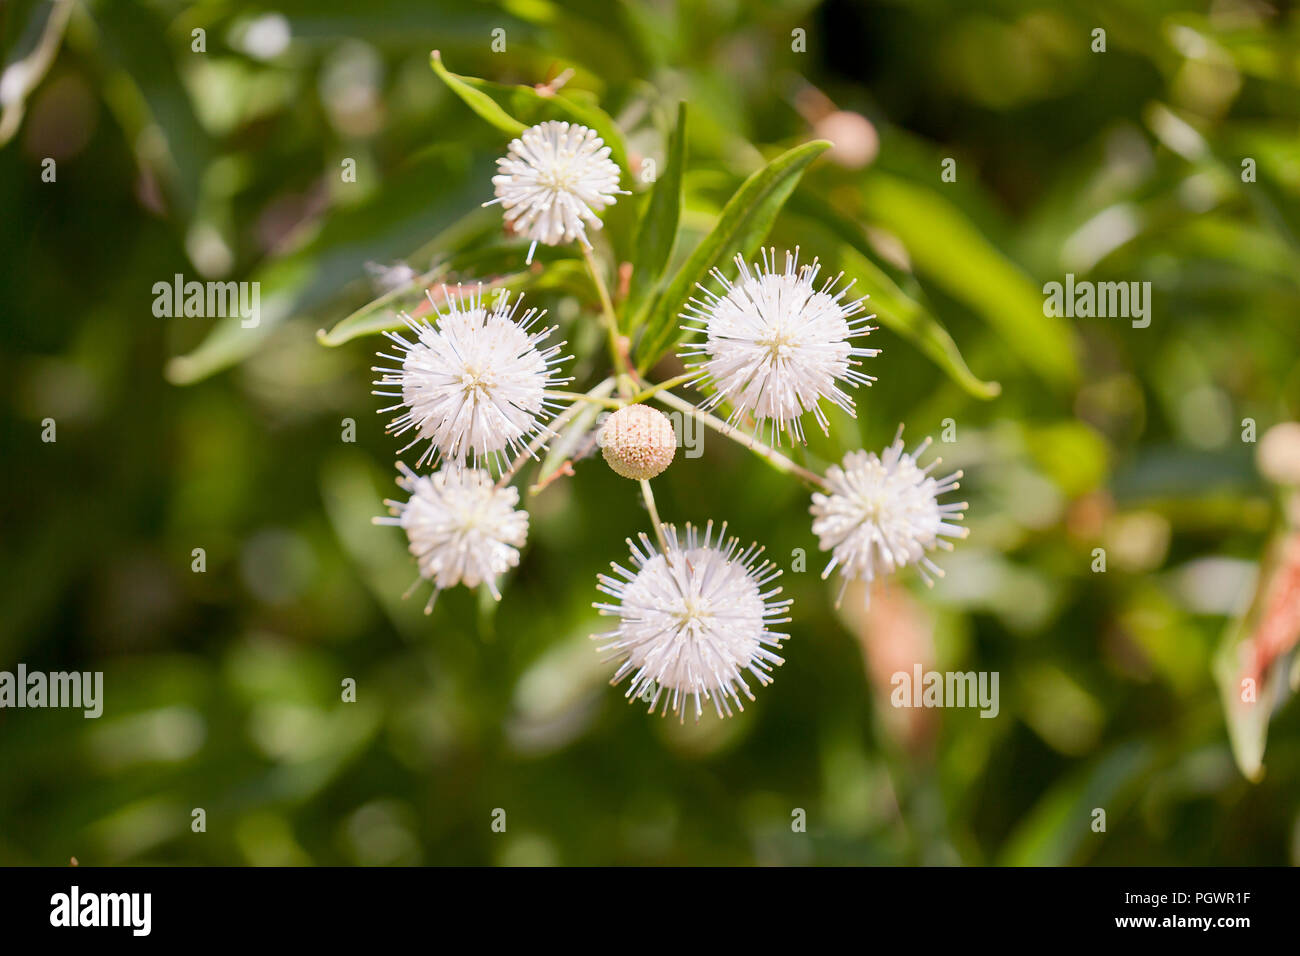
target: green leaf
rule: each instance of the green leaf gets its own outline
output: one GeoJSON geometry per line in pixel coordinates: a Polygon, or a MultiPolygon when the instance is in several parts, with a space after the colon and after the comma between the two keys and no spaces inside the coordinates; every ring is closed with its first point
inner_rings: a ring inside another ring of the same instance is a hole
{"type": "Polygon", "coordinates": [[[818,140],[803,144],[784,153],[750,176],[726,204],[715,226],[694,251],[652,307],[649,321],[637,349],[639,370],[646,371],[682,336],[678,325],[679,315],[698,285],[706,281],[711,270],[737,254],[749,257],[757,250],[804,172],[814,159],[831,146],[828,141],[818,140]]]}
{"type": "Polygon", "coordinates": [[[636,236],[633,269],[628,297],[624,310],[625,330],[634,331],[645,321],[645,315],[671,258],[677,235],[682,206],[682,187],[685,162],[686,120],[687,108],[683,101],[679,104],[677,124],[668,146],[664,168],[656,182],[636,236]]]}
{"type": "Polygon", "coordinates": [[[988,401],[1001,393],[1000,384],[979,379],[968,367],[957,345],[947,330],[926,306],[903,291],[888,274],[870,258],[871,252],[865,235],[857,224],[841,216],[825,202],[811,197],[798,197],[791,201],[791,209],[800,211],[798,215],[789,215],[790,231],[816,250],[818,255],[837,271],[843,271],[848,279],[855,280],[854,292],[871,296],[866,303],[868,312],[874,312],[880,325],[903,337],[934,362],[970,395],[988,401]]]}
{"type": "Polygon", "coordinates": [[[577,101],[558,93],[544,95],[533,86],[500,84],[477,78],[451,73],[443,64],[438,50],[431,53],[431,64],[435,72],[475,113],[509,137],[517,137],[528,127],[547,120],[564,120],[586,126],[594,130],[611,150],[611,157],[630,178],[631,173],[625,140],[618,126],[610,116],[598,107],[577,101]]]}
{"type": "MultiPolygon", "coordinates": [[[[317,333],[318,342],[328,347],[337,347],[358,338],[400,328],[404,325],[401,313],[420,314],[421,305],[426,301],[424,291],[449,273],[445,266],[440,266],[369,303],[337,323],[329,331],[321,330],[317,333]]],[[[588,297],[595,295],[585,265],[575,260],[561,260],[549,264],[543,271],[526,270],[496,277],[481,283],[484,295],[503,289],[513,293],[564,290],[588,297]]]]}
{"type": "Polygon", "coordinates": [[[93,16],[100,50],[106,62],[101,67],[107,87],[116,91],[105,100],[123,130],[127,142],[136,144],[137,161],[159,177],[170,205],[187,223],[198,207],[203,176],[212,156],[213,144],[194,112],[194,106],[172,56],[164,17],[151,7],[109,2],[85,8],[93,16]],[[141,147],[146,140],[153,143],[159,140],[164,149],[141,147]]]}
{"type": "MultiPolygon", "coordinates": [[[[558,436],[550,442],[546,456],[530,490],[530,495],[536,494],[561,465],[577,453],[602,411],[601,407],[593,403],[576,402],[550,425],[558,436]]],[[[615,390],[616,381],[610,377],[586,393],[597,398],[605,398],[615,390]]]]}
{"type": "Polygon", "coordinates": [[[1278,575],[1290,572],[1285,562],[1288,551],[1288,535],[1276,534],[1265,552],[1250,605],[1244,614],[1228,624],[1212,661],[1212,669],[1219,692],[1233,757],[1242,775],[1252,782],[1259,782],[1264,774],[1264,756],[1271,718],[1279,700],[1287,695],[1285,658],[1276,660],[1270,670],[1256,675],[1252,665],[1255,652],[1253,639],[1261,630],[1278,575]],[[1256,682],[1254,699],[1243,700],[1244,678],[1251,674],[1256,682]]]}
{"type": "Polygon", "coordinates": [[[1048,789],[1004,844],[998,863],[1005,866],[1059,866],[1079,861],[1096,843],[1098,836],[1091,828],[1095,809],[1102,808],[1115,819],[1132,798],[1133,789],[1152,765],[1155,755],[1151,745],[1143,741],[1120,743],[1094,763],[1064,778],[1048,789]]]}
{"type": "Polygon", "coordinates": [[[219,319],[197,348],[168,362],[166,377],[174,384],[189,385],[238,363],[257,350],[275,327],[332,299],[347,284],[363,275],[366,261],[386,261],[405,254],[432,235],[437,237],[430,247],[443,248],[461,233],[460,222],[478,209],[478,193],[468,185],[490,175],[487,162],[469,163],[449,155],[431,154],[391,179],[372,199],[360,205],[339,210],[329,217],[314,238],[296,251],[257,270],[251,278],[259,290],[260,314],[255,325],[246,328],[239,314],[219,319]]]}
{"type": "Polygon", "coordinates": [[[953,204],[933,190],[878,170],[867,179],[862,188],[866,215],[900,237],[919,274],[973,309],[1002,337],[1011,352],[1048,383],[1062,388],[1078,380],[1074,332],[1065,319],[1044,314],[1042,294],[1032,281],[997,249],[953,204]]]}
{"type": "Polygon", "coordinates": [[[10,80],[16,75],[22,78],[0,106],[0,148],[8,143],[18,130],[25,111],[26,100],[36,89],[54,61],[62,41],[73,7],[72,3],[50,4],[29,4],[27,10],[7,11],[8,29],[0,39],[0,63],[4,63],[6,78],[10,80]],[[7,41],[15,37],[21,52],[7,41]]]}
{"type": "Polygon", "coordinates": [[[443,64],[439,50],[433,50],[430,57],[433,70],[477,115],[508,136],[515,137],[521,134],[527,127],[508,113],[494,98],[481,88],[487,84],[482,81],[459,76],[447,70],[443,64]]]}
{"type": "Polygon", "coordinates": [[[1256,688],[1256,700],[1242,702],[1243,675],[1247,673],[1243,649],[1250,632],[1246,618],[1230,622],[1212,659],[1212,671],[1219,691],[1233,759],[1245,779],[1258,783],[1263,778],[1263,760],[1268,734],[1270,713],[1275,705],[1281,683],[1280,667],[1269,679],[1261,680],[1256,688]]]}

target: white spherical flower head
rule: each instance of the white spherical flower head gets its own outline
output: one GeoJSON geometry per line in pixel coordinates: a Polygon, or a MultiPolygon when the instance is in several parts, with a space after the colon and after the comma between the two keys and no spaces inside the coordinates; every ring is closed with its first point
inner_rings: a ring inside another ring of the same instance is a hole
{"type": "Polygon", "coordinates": [[[553,246],[576,239],[587,246],[586,227],[602,228],[597,213],[614,203],[616,195],[628,193],[619,189],[620,167],[610,159],[611,148],[589,127],[561,121],[548,121],[531,127],[510,143],[507,156],[497,160],[499,173],[492,178],[496,199],[484,204],[501,203],[508,228],[532,240],[527,260],[530,264],[538,242],[553,246]]]}
{"type": "Polygon", "coordinates": [[[733,425],[752,412],[760,431],[765,421],[770,423],[771,439],[778,441],[788,427],[798,441],[804,441],[801,415],[811,411],[824,434],[829,424],[820,403],[823,398],[855,415],[853,399],[837,384],[868,385],[876,379],[857,371],[860,357],[875,357],[880,350],[850,346],[850,340],[875,330],[867,324],[874,315],[861,316],[865,297],[846,302],[853,281],[835,291],[842,274],[815,286],[820,264],[798,266],[798,250],[786,253],[784,271],[776,270],[776,250],[763,250],[762,263],[751,268],[739,255],[735,260],[741,273],[734,285],[717,269],[712,272],[724,290],[720,296],[701,286],[705,299],[692,298],[681,318],[699,324],[682,327],[705,332],[705,342],[681,354],[684,359],[704,357],[692,366],[700,370],[697,382],[713,389],[713,393],[701,406],[705,411],[725,401],[733,407],[730,421],[733,425]]]}
{"type": "Polygon", "coordinates": [[[782,588],[764,589],[782,573],[771,561],[756,562],[763,551],[755,544],[742,551],[737,538],[726,539],[725,523],[715,541],[710,521],[701,542],[696,528],[687,525],[684,545],[671,525],[663,526],[667,552],[661,554],[642,533],[639,545],[629,540],[633,570],[612,563],[617,576],[599,575],[598,589],[619,602],[593,604],[601,613],[621,618],[616,630],[592,637],[620,663],[611,683],[616,685],[631,674],[626,698],[646,701],[652,713],[662,699],[662,716],[670,708],[684,720],[688,698],[693,697],[696,720],[703,714],[701,699],[711,700],[719,716],[732,716],[732,704],[744,711],[740,695],[755,700],[743,673],[747,671],[762,685],[770,684],[772,667],[784,662],[775,652],[789,635],[768,631],[769,626],[788,622],[789,600],[775,600],[782,588]]]}
{"type": "Polygon", "coordinates": [[[878,456],[874,452],[856,451],[846,454],[842,466],[830,466],[825,477],[830,494],[816,493],[812,496],[813,533],[818,536],[820,550],[832,552],[832,559],[822,574],[823,580],[839,565],[844,583],[837,598],[837,607],[850,580],[857,579],[867,582],[914,563],[928,585],[933,585],[931,574],[942,577],[943,573],[925,554],[937,547],[953,550],[948,538],[965,538],[970,530],[953,522],[963,520],[967,503],[939,503],[938,497],[959,487],[960,470],[938,480],[928,474],[942,459],[936,459],[922,469],[917,460],[930,444],[929,437],[911,454],[905,453],[901,425],[893,443],[878,456]]]}
{"type": "Polygon", "coordinates": [[[519,563],[519,550],[526,541],[529,519],[527,511],[515,509],[520,497],[514,487],[496,487],[490,475],[481,469],[447,467],[429,476],[420,477],[400,462],[397,485],[411,494],[408,501],[385,500],[393,516],[373,518],[374,523],[401,527],[406,532],[410,551],[416,558],[420,576],[410,590],[424,580],[432,581],[434,590],[424,610],[429,614],[440,591],[461,584],[474,588],[484,582],[497,600],[501,597],[496,578],[519,563]]]}
{"type": "Polygon", "coordinates": [[[516,319],[522,295],[513,301],[503,292],[489,309],[480,287],[468,295],[458,289],[455,295],[443,288],[449,311],[441,312],[430,294],[437,322],[403,316],[413,342],[398,333],[384,333],[398,349],[399,355],[379,354],[399,367],[372,369],[383,374],[374,384],[398,391],[375,390],[374,394],[399,399],[397,404],[381,409],[381,413],[400,411],[387,430],[398,435],[413,431],[415,437],[401,451],[426,440],[428,444],[415,467],[442,459],[461,465],[495,459],[499,468],[505,465],[503,453],[526,450],[535,455],[551,432],[544,424],[559,405],[546,397],[546,390],[571,380],[558,378],[558,365],[569,358],[560,354],[563,342],[541,349],[540,344],[556,327],[532,328],[545,313],[532,308],[516,319]]]}
{"type": "Polygon", "coordinates": [[[614,412],[605,422],[600,435],[603,456],[613,471],[623,477],[636,480],[648,480],[662,473],[674,459],[677,443],[676,434],[669,419],[659,411],[643,404],[633,404],[614,412]]]}

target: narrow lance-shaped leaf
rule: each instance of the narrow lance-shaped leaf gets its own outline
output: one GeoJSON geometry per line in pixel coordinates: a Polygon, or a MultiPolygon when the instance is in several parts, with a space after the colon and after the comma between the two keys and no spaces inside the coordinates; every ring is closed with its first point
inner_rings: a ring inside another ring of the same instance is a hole
{"type": "Polygon", "coordinates": [[[1065,319],[1045,313],[1042,294],[1035,284],[980,233],[957,207],[933,190],[884,172],[874,172],[865,180],[862,191],[867,216],[901,238],[919,274],[976,311],[1005,341],[1010,351],[1046,382],[1063,388],[1079,378],[1073,330],[1065,319]]]}
{"type": "MultiPolygon", "coordinates": [[[[593,403],[576,402],[550,425],[557,435],[550,445],[530,494],[535,494],[563,464],[581,450],[582,443],[586,440],[601,411],[601,407],[593,403]],[[560,421],[567,415],[567,421],[560,421]]],[[[613,392],[616,384],[611,377],[588,391],[588,395],[595,398],[604,398],[613,392]]]]}
{"type": "Polygon", "coordinates": [[[685,161],[686,103],[679,104],[676,127],[670,139],[665,159],[665,165],[656,181],[645,213],[640,223],[636,237],[632,275],[626,305],[623,311],[626,331],[635,331],[645,320],[645,315],[671,258],[677,235],[682,205],[682,186],[685,161]]]}
{"type": "MultiPolygon", "coordinates": [[[[447,271],[440,267],[414,279],[410,284],[386,294],[362,307],[340,321],[327,331],[319,330],[316,337],[323,346],[337,347],[358,338],[403,327],[402,311],[418,317],[429,311],[425,294],[426,288],[439,289],[447,271]]],[[[481,283],[465,283],[466,289],[480,286],[485,294],[505,290],[511,293],[551,291],[560,290],[589,297],[594,295],[590,278],[583,264],[575,260],[559,260],[541,271],[527,270],[484,278],[481,283]]],[[[447,279],[448,288],[455,289],[458,283],[447,279]]],[[[441,300],[440,292],[435,291],[435,301],[441,300]]]]}
{"type": "Polygon", "coordinates": [[[997,382],[983,381],[971,371],[951,335],[924,303],[910,296],[880,267],[870,258],[869,246],[860,227],[841,216],[819,199],[800,196],[791,201],[791,209],[799,210],[800,215],[788,215],[791,235],[815,249],[818,256],[855,281],[854,295],[868,295],[867,309],[881,326],[904,338],[929,358],[970,395],[987,400],[1000,395],[1001,387],[997,382]]]}
{"type": "Polygon", "coordinates": [[[1264,773],[1263,760],[1271,718],[1279,696],[1286,696],[1286,656],[1300,635],[1297,594],[1300,590],[1300,532],[1291,531],[1278,535],[1266,551],[1249,608],[1243,616],[1229,624],[1211,664],[1219,690],[1233,756],[1243,776],[1257,783],[1264,773]]]}
{"type": "MultiPolygon", "coordinates": [[[[424,299],[424,291],[457,275],[457,255],[440,255],[440,251],[474,244],[477,240],[500,230],[495,216],[485,208],[470,212],[457,223],[442,232],[403,259],[405,263],[432,263],[426,272],[410,276],[407,281],[389,289],[359,308],[327,330],[321,328],[317,333],[318,342],[327,347],[336,347],[359,336],[398,327],[400,321],[398,313],[419,308],[424,299]],[[381,313],[391,316],[392,325],[379,324],[381,313]]],[[[516,270],[501,268],[491,275],[503,275],[516,270]]]]}
{"type": "Polygon", "coordinates": [[[447,85],[458,96],[479,116],[493,126],[510,137],[518,136],[526,129],[525,125],[513,117],[491,96],[481,88],[482,82],[461,76],[448,71],[442,63],[440,51],[434,50],[431,54],[431,64],[434,71],[447,85]]]}
{"type": "Polygon", "coordinates": [[[639,369],[646,371],[680,338],[679,316],[699,284],[706,282],[712,269],[728,261],[735,255],[752,256],[768,233],[777,215],[811,162],[832,144],[818,139],[787,151],[750,176],[726,204],[715,226],[691,255],[652,307],[649,320],[636,351],[639,369]]]}
{"type": "Polygon", "coordinates": [[[611,157],[630,179],[631,171],[624,137],[612,117],[596,106],[578,102],[560,93],[543,93],[533,86],[503,84],[453,73],[443,65],[439,51],[431,53],[431,65],[436,74],[480,117],[509,137],[517,137],[528,127],[547,120],[564,120],[592,128],[611,150],[611,157]]]}
{"type": "Polygon", "coordinates": [[[479,205],[463,185],[489,175],[486,161],[467,165],[462,159],[437,152],[413,163],[363,204],[333,212],[316,235],[300,249],[259,268],[251,278],[258,295],[258,314],[249,318],[237,314],[218,319],[203,341],[191,352],[171,359],[165,373],[172,384],[189,385],[242,361],[258,349],[267,335],[277,326],[334,298],[345,285],[363,275],[366,261],[385,261],[407,252],[432,234],[435,238],[430,248],[443,248],[442,235],[457,236],[457,225],[479,205]]]}

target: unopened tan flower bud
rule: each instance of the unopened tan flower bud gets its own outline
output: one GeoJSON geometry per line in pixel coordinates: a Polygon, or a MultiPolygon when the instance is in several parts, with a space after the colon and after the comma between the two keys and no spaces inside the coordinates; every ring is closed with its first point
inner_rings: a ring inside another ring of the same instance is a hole
{"type": "Polygon", "coordinates": [[[662,473],[674,458],[676,447],[676,436],[668,417],[643,403],[622,408],[609,417],[604,426],[601,437],[604,459],[617,474],[633,480],[650,479],[662,473]]]}

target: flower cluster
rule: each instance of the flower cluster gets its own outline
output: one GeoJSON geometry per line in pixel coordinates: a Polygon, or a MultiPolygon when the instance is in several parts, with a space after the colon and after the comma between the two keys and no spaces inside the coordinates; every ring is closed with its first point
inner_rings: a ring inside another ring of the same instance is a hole
{"type": "Polygon", "coordinates": [[[876,379],[857,371],[858,357],[876,357],[880,350],[850,346],[851,339],[875,330],[867,324],[873,316],[859,317],[866,297],[845,302],[853,282],[834,292],[842,273],[815,287],[820,267],[817,261],[798,267],[798,250],[786,253],[783,271],[776,270],[776,251],[765,249],[753,272],[740,255],[735,258],[741,276],[733,284],[716,268],[712,273],[723,289],[721,296],[702,287],[705,299],[693,299],[683,317],[694,323],[683,327],[705,332],[705,342],[680,354],[682,358],[705,357],[694,366],[699,370],[697,382],[710,384],[714,392],[700,407],[706,411],[726,401],[732,409],[729,421],[734,424],[752,412],[760,432],[766,421],[775,440],[788,429],[803,443],[802,414],[811,412],[825,435],[830,425],[821,407],[822,398],[854,415],[854,400],[836,384],[868,385],[876,379]]]}
{"type": "Polygon", "coordinates": [[[614,203],[616,195],[628,193],[619,189],[619,168],[610,158],[611,150],[595,132],[585,126],[550,120],[530,128],[510,143],[507,156],[497,161],[500,173],[493,177],[496,198],[483,205],[502,204],[507,228],[532,240],[526,260],[530,265],[537,244],[555,245],[576,240],[587,246],[586,226],[599,229],[602,223],[595,213],[614,203]]]}
{"type": "MultiPolygon", "coordinates": [[[[424,444],[415,466],[442,466],[425,478],[399,462],[398,486],[411,494],[407,502],[387,501],[391,514],[374,521],[403,528],[423,579],[433,583],[433,594],[425,609],[429,613],[438,594],[450,586],[486,587],[499,600],[498,577],[516,565],[527,535],[528,513],[516,509],[520,495],[505,480],[515,469],[508,458],[536,457],[552,434],[549,421],[563,405],[551,393],[572,379],[558,377],[565,343],[544,344],[556,327],[537,327],[545,313],[531,308],[519,314],[523,298],[498,289],[489,305],[482,286],[442,288],[441,300],[428,293],[430,315],[418,318],[402,313],[405,332],[386,332],[396,354],[379,352],[391,365],[376,367],[375,394],[396,400],[380,413],[395,413],[387,431],[412,438],[400,451],[424,444]],[[490,466],[504,477],[494,483],[490,466]]],[[[511,144],[493,180],[496,198],[485,205],[501,203],[509,230],[532,240],[527,257],[530,264],[537,242],[553,245],[576,240],[587,246],[586,227],[601,227],[596,212],[612,204],[618,194],[619,170],[599,136],[586,127],[562,122],[547,122],[530,128],[511,144]]]]}
{"type": "MultiPolygon", "coordinates": [[[[553,418],[572,400],[615,407],[600,436],[604,458],[616,473],[640,482],[655,532],[629,539],[630,563],[598,576],[598,589],[611,599],[594,607],[617,620],[615,629],[594,637],[617,664],[612,683],[628,680],[627,698],[648,703],[650,711],[702,714],[707,700],[719,716],[730,716],[754,698],[749,680],[769,684],[786,636],[769,628],[789,622],[791,599],[780,600],[779,569],[756,543],[744,548],[726,528],[685,526],[685,535],[659,520],[648,482],[670,465],[677,440],[669,420],[638,400],[655,395],[725,434],[743,435],[750,446],[819,488],[812,496],[813,534],[831,559],[822,577],[839,568],[843,583],[866,582],[914,565],[929,585],[941,572],[928,553],[964,535],[964,503],[940,503],[940,497],[958,488],[959,471],[939,479],[930,474],[940,461],[919,465],[929,439],[908,454],[900,433],[882,453],[852,451],[821,475],[803,469],[757,439],[805,441],[803,418],[810,413],[824,435],[831,428],[823,402],[854,416],[855,403],[846,390],[876,381],[858,369],[881,351],[854,343],[876,329],[841,274],[821,281],[818,260],[800,265],[798,248],[781,259],[767,248],[753,266],[737,255],[735,279],[713,270],[719,289],[691,299],[680,319],[696,340],[681,353],[690,370],[672,383],[651,386],[632,371],[621,348],[612,305],[588,251],[586,257],[605,306],[612,356],[621,370],[618,398],[607,398],[611,387],[582,394],[559,391],[564,342],[545,344],[556,328],[539,325],[544,314],[499,289],[488,304],[482,285],[429,294],[429,312],[419,319],[403,314],[404,330],[386,333],[393,349],[382,353],[375,394],[391,398],[389,433],[411,437],[401,451],[422,445],[416,465],[438,469],[425,477],[400,462],[398,484],[410,497],[386,502],[391,514],[374,521],[403,529],[423,580],[434,586],[426,613],[446,587],[484,585],[499,600],[499,577],[518,565],[529,523],[511,479],[553,437],[553,418]],[[666,390],[681,382],[709,393],[696,408],[666,390]],[[711,412],[726,408],[725,422],[711,412]]],[[[590,251],[586,232],[619,194],[620,169],[594,130],[561,121],[531,126],[511,143],[492,184],[508,230],[530,241],[528,262],[538,244],[580,243],[590,251]]]]}
{"type": "Polygon", "coordinates": [[[399,390],[373,393],[400,400],[380,413],[400,411],[387,430],[399,436],[413,430],[415,437],[401,452],[421,442],[428,442],[416,465],[443,459],[461,464],[500,458],[507,449],[516,453],[530,440],[545,434],[545,420],[559,404],[546,398],[546,391],[572,380],[558,378],[557,366],[568,359],[561,352],[563,342],[544,348],[539,347],[555,328],[533,329],[544,314],[533,308],[516,318],[522,295],[512,302],[508,294],[501,294],[491,309],[484,304],[481,285],[467,295],[462,288],[455,293],[442,287],[448,311],[441,311],[431,294],[428,299],[437,321],[402,316],[413,341],[396,332],[385,333],[401,355],[379,354],[397,365],[372,369],[383,374],[374,385],[399,390]]]}
{"type": "Polygon", "coordinates": [[[519,562],[519,549],[524,545],[528,527],[528,512],[515,509],[520,497],[513,487],[496,488],[490,474],[478,468],[448,468],[422,478],[399,462],[398,486],[412,495],[407,502],[385,500],[393,516],[374,518],[375,523],[400,526],[406,533],[420,573],[416,586],[423,578],[432,581],[435,589],[424,610],[430,614],[439,591],[462,583],[472,588],[485,583],[495,598],[501,599],[495,578],[519,562]]]}
{"type": "Polygon", "coordinates": [[[686,702],[692,698],[697,719],[702,712],[702,700],[711,700],[718,715],[732,716],[732,704],[744,711],[740,695],[754,699],[743,672],[748,672],[761,686],[770,683],[772,666],[784,663],[776,652],[787,635],[768,631],[768,625],[787,623],[791,600],[775,600],[782,588],[764,589],[783,573],[770,560],[757,563],[763,549],[755,543],[743,551],[737,538],[727,538],[725,522],[714,541],[712,523],[708,523],[701,541],[696,528],[687,523],[685,541],[681,542],[673,525],[663,525],[664,549],[657,551],[643,532],[637,544],[628,539],[634,571],[612,563],[616,576],[600,575],[598,589],[619,602],[595,604],[600,613],[620,617],[616,630],[595,636],[620,664],[611,683],[616,684],[631,675],[627,698],[646,701],[652,713],[662,700],[662,714],[670,708],[684,717],[686,702]]]}
{"type": "Polygon", "coordinates": [[[912,454],[905,453],[901,425],[894,441],[880,454],[858,450],[846,454],[842,464],[829,467],[826,476],[827,493],[813,493],[813,533],[818,536],[820,549],[833,555],[822,576],[826,578],[839,565],[843,581],[836,605],[851,579],[867,582],[867,598],[877,574],[887,574],[914,563],[927,584],[933,585],[933,575],[941,577],[943,572],[925,553],[937,547],[952,550],[949,538],[964,538],[969,529],[951,522],[962,520],[967,503],[939,503],[938,497],[959,487],[960,470],[938,480],[928,473],[942,461],[938,458],[923,468],[918,466],[918,458],[930,444],[928,436],[912,454]]]}

